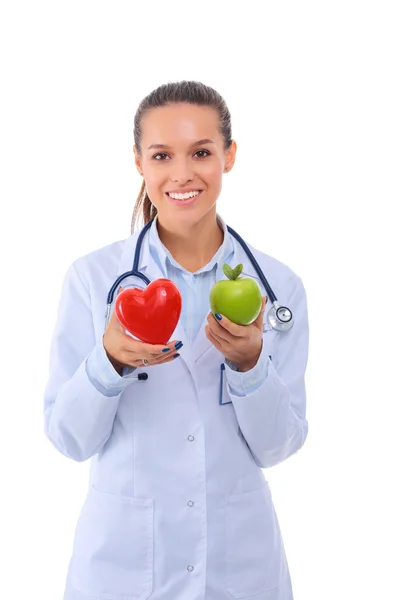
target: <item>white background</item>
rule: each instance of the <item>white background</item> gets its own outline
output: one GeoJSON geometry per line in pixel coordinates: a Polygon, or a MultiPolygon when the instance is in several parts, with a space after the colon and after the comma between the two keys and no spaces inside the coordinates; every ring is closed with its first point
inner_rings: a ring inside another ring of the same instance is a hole
{"type": "Polygon", "coordinates": [[[225,178],[217,210],[249,243],[289,265],[302,278],[307,293],[310,324],[310,352],[306,378],[309,437],[302,451],[267,472],[283,534],[297,600],[395,599],[400,597],[399,440],[399,198],[399,20],[395,2],[349,1],[221,2],[113,2],[95,1],[37,2],[3,2],[0,13],[1,75],[1,289],[2,339],[0,538],[0,596],[8,600],[61,600],[77,517],[86,492],[89,463],[77,464],[58,453],[43,435],[42,401],[47,378],[49,348],[63,275],[76,257],[129,235],[132,209],[142,182],[133,163],[133,117],[141,99],[160,84],[181,79],[196,79],[214,87],[225,97],[232,114],[234,139],[238,142],[237,163],[225,178]]]}

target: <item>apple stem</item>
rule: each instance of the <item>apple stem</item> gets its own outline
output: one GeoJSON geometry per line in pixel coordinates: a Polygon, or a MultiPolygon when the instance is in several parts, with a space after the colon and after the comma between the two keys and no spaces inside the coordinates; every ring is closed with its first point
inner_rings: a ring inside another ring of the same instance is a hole
{"type": "Polygon", "coordinates": [[[223,268],[222,268],[224,273],[228,279],[232,280],[236,280],[239,276],[241,273],[243,268],[243,264],[239,264],[233,269],[226,263],[224,263],[223,268]]]}

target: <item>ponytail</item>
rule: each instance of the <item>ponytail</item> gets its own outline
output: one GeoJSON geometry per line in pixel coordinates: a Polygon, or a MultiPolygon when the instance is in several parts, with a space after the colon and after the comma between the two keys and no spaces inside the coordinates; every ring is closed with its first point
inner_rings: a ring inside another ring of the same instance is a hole
{"type": "Polygon", "coordinates": [[[142,209],[143,226],[153,219],[157,213],[156,207],[152,204],[150,199],[147,193],[145,185],[145,181],[143,180],[142,186],[136,201],[132,218],[131,227],[131,233],[134,233],[135,229],[136,222],[140,211],[142,209]]]}

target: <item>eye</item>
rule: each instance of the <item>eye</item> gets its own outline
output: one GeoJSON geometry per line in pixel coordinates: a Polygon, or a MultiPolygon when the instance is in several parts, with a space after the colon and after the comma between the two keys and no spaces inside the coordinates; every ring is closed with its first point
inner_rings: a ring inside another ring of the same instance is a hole
{"type": "Polygon", "coordinates": [[[204,155],[199,158],[205,158],[206,155],[207,156],[209,156],[211,153],[209,151],[205,150],[200,150],[195,153],[195,154],[204,153],[205,153],[205,157],[204,155]]]}
{"type": "MultiPolygon", "coordinates": [[[[164,158],[157,158],[160,157],[165,157],[169,156],[165,153],[158,153],[152,157],[154,160],[163,161],[166,159],[164,158]]],[[[202,159],[211,154],[208,150],[198,150],[195,154],[194,156],[198,155],[199,153],[203,153],[203,155],[198,157],[202,159]]]]}

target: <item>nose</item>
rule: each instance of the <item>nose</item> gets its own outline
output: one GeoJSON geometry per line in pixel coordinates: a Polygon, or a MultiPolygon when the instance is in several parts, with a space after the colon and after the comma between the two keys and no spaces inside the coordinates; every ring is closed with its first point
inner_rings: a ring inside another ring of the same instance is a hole
{"type": "Polygon", "coordinates": [[[182,159],[180,160],[176,159],[173,166],[171,170],[170,176],[172,181],[181,185],[193,179],[194,175],[194,171],[193,164],[190,160],[182,159]]]}

